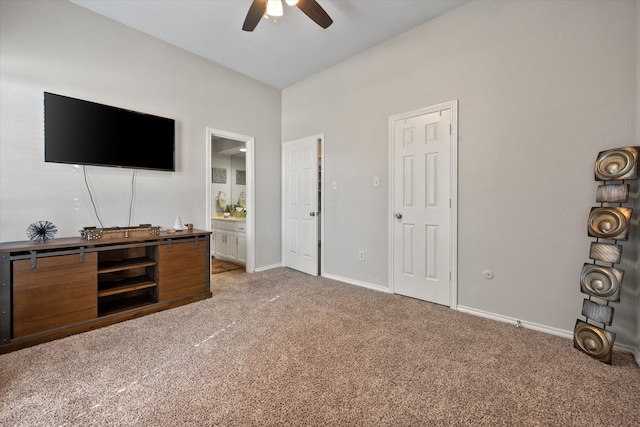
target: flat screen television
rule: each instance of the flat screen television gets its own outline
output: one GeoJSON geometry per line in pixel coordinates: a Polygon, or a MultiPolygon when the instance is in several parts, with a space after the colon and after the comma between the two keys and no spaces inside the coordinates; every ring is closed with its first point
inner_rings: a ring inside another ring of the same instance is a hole
{"type": "Polygon", "coordinates": [[[51,93],[44,92],[44,134],[45,162],[146,169],[166,171],[175,171],[175,120],[51,93]]]}

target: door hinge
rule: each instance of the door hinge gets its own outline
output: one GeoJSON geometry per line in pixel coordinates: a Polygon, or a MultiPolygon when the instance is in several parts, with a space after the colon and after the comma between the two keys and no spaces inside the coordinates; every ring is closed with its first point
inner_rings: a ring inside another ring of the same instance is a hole
{"type": "Polygon", "coordinates": [[[450,135],[452,135],[452,125],[451,124],[449,125],[450,135]]]}
{"type": "Polygon", "coordinates": [[[449,207],[452,208],[452,200],[450,197],[449,202],[449,207]]]}
{"type": "Polygon", "coordinates": [[[453,280],[452,279],[452,273],[453,272],[449,271],[449,281],[453,280]]]}

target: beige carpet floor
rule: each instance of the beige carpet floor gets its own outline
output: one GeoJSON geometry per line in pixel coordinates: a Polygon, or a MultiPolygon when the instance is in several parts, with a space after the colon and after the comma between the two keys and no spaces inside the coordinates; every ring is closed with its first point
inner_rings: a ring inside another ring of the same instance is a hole
{"type": "Polygon", "coordinates": [[[444,307],[279,268],[254,274],[231,272],[213,276],[214,298],[0,356],[0,426],[245,426],[262,425],[355,426],[638,426],[640,418],[640,369],[631,355],[616,352],[612,366],[598,362],[574,349],[570,340],[460,313],[444,307]]]}

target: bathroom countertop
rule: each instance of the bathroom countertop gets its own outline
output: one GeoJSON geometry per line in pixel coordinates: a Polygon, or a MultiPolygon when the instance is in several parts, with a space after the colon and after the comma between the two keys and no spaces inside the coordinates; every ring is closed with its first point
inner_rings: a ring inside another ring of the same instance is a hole
{"type": "Polygon", "coordinates": [[[233,222],[246,222],[246,218],[239,218],[231,216],[227,218],[224,218],[221,214],[220,216],[216,215],[212,215],[211,218],[213,220],[217,220],[233,222]]]}

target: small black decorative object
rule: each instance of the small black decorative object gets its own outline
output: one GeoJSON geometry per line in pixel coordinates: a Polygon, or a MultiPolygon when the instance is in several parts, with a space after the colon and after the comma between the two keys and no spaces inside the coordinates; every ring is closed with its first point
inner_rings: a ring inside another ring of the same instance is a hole
{"type": "Polygon", "coordinates": [[[57,231],[56,225],[49,221],[46,220],[42,221],[37,221],[29,225],[26,231],[29,239],[36,242],[44,242],[48,240],[53,239],[57,231]]]}

